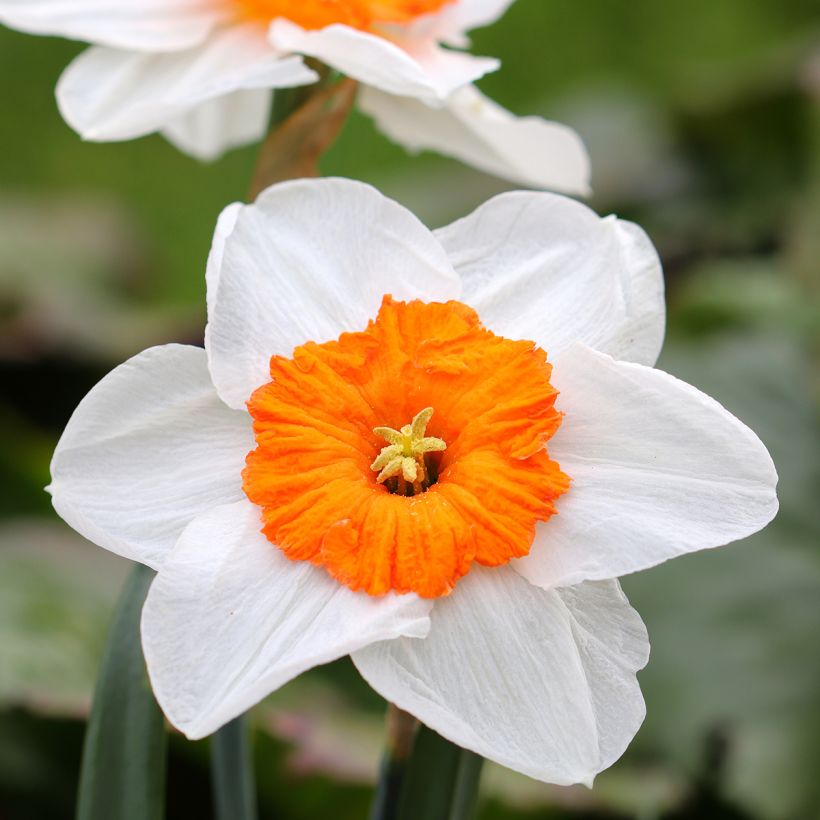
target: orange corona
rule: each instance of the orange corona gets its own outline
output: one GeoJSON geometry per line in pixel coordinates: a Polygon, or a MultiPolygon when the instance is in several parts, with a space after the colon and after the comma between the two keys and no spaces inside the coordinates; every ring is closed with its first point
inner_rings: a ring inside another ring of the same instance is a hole
{"type": "Polygon", "coordinates": [[[405,24],[420,16],[437,11],[454,0],[232,0],[239,3],[245,17],[267,21],[280,17],[288,19],[307,29],[319,29],[332,24],[343,24],[363,30],[370,30],[382,25],[405,24]]]}
{"type": "Polygon", "coordinates": [[[291,358],[273,357],[270,364],[271,381],[254,392],[249,402],[257,446],[249,455],[243,475],[245,494],[263,510],[263,532],[289,559],[313,561],[350,588],[374,595],[414,592],[428,599],[448,594],[474,562],[493,567],[529,553],[537,523],[555,514],[554,501],[569,488],[569,479],[549,457],[545,445],[561,424],[545,352],[529,341],[512,341],[485,330],[474,311],[461,303],[396,302],[387,296],[377,316],[363,332],[343,334],[337,341],[299,346],[291,358]]]}

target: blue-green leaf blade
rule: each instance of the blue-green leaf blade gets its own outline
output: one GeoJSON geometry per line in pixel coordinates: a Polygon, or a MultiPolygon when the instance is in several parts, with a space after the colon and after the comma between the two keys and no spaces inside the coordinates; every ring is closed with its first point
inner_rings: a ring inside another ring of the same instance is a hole
{"type": "Polygon", "coordinates": [[[397,820],[470,820],[474,815],[483,758],[446,740],[423,724],[419,729],[407,767],[398,804],[397,820]]]}
{"type": "Polygon", "coordinates": [[[257,820],[257,811],[254,773],[248,732],[247,717],[241,716],[222,727],[211,739],[211,767],[216,820],[257,820]]]}
{"type": "Polygon", "coordinates": [[[139,626],[142,607],[155,572],[138,564],[132,571],[123,589],[109,634],[98,677],[84,746],[79,788],[77,814],[78,820],[161,820],[164,816],[167,740],[163,716],[154,698],[147,676],[141,647],[139,626]]]}

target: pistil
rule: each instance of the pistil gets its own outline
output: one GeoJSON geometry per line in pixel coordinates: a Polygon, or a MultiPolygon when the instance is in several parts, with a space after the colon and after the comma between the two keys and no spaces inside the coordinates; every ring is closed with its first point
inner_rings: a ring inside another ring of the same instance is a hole
{"type": "Polygon", "coordinates": [[[446,443],[441,439],[425,435],[427,426],[434,412],[433,407],[427,407],[416,414],[411,423],[402,427],[398,430],[388,427],[376,427],[373,432],[388,442],[371,465],[371,469],[378,473],[377,480],[380,484],[396,478],[396,493],[407,496],[407,489],[411,486],[413,495],[419,494],[428,488],[432,482],[426,458],[428,453],[445,451],[446,443]]]}

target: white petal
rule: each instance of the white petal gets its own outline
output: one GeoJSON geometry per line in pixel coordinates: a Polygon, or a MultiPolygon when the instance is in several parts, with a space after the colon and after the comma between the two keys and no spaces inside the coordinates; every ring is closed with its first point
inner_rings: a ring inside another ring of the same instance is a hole
{"type": "Polygon", "coordinates": [[[537,117],[516,117],[487,98],[473,86],[466,86],[453,94],[442,107],[433,107],[421,101],[395,96],[365,86],[359,95],[359,108],[374,118],[379,128],[392,139],[412,151],[431,150],[460,160],[481,170],[526,186],[583,194],[589,193],[589,158],[580,137],[569,127],[537,117]]]}
{"type": "Polygon", "coordinates": [[[513,0],[457,0],[444,6],[438,11],[424,16],[406,26],[408,36],[417,38],[426,37],[458,47],[465,47],[469,45],[469,39],[464,35],[469,30],[488,25],[498,20],[512,4],[513,0]]]}
{"type": "Polygon", "coordinates": [[[271,23],[270,40],[279,49],[314,57],[361,82],[393,94],[442,100],[458,88],[474,81],[499,67],[499,61],[491,58],[481,58],[442,49],[434,41],[414,39],[391,41],[385,38],[338,24],[314,31],[307,31],[290,21],[280,18],[271,23]]]}
{"type": "Polygon", "coordinates": [[[290,356],[294,348],[309,341],[324,342],[338,337],[344,331],[361,331],[376,314],[385,293],[402,300],[446,301],[460,296],[460,282],[441,247],[430,232],[410,212],[366,184],[342,179],[287,181],[262,192],[255,205],[240,209],[233,232],[225,240],[221,272],[212,274],[211,282],[219,281],[216,297],[208,296],[213,307],[205,335],[212,375],[222,399],[232,407],[243,408],[252,391],[269,380],[269,359],[274,354],[290,356]]]}
{"type": "Polygon", "coordinates": [[[180,118],[170,123],[162,130],[162,134],[180,150],[203,161],[215,160],[230,149],[260,141],[267,132],[273,93],[267,89],[242,89],[201,104],[180,118]]]}
{"type": "Polygon", "coordinates": [[[375,598],[349,590],[308,562],[291,562],[259,532],[261,525],[260,510],[247,501],[216,508],[190,523],[153,583],[143,611],[142,638],[148,670],[156,697],[170,721],[191,739],[205,737],[302,672],[345,655],[372,642],[404,636],[422,637],[428,633],[431,603],[412,595],[375,598]]]}
{"type": "Polygon", "coordinates": [[[143,54],[94,46],[77,57],[67,68],[58,82],[57,97],[61,112],[68,123],[86,139],[96,141],[126,140],[152,133],[175,122],[202,104],[241,89],[264,89],[304,85],[315,81],[318,76],[295,56],[283,57],[273,50],[255,26],[225,28],[197,48],[173,54],[143,54]]]}
{"type": "Polygon", "coordinates": [[[209,376],[204,349],[169,345],[147,350],[115,369],[90,391],[73,414],[57,446],[51,465],[52,483],[50,489],[55,509],[72,527],[94,543],[125,556],[157,568],[186,525],[197,515],[216,505],[241,499],[241,473],[246,455],[255,446],[248,415],[228,408],[217,397],[209,376]]]}
{"type": "Polygon", "coordinates": [[[33,34],[68,37],[115,48],[158,52],[183,50],[201,43],[212,29],[226,15],[206,0],[97,0],[0,0],[0,23],[33,34]]]}
{"type": "Polygon", "coordinates": [[[429,636],[423,640],[402,639],[376,644],[352,655],[361,674],[376,691],[451,741],[503,765],[540,780],[561,785],[588,783],[621,755],[644,719],[644,705],[635,674],[647,662],[649,645],[644,626],[615,582],[592,583],[562,590],[541,590],[527,583],[508,567],[491,569],[477,568],[460,581],[452,595],[436,602],[429,636]]]}
{"type": "Polygon", "coordinates": [[[457,20],[460,27],[464,30],[490,25],[502,17],[514,0],[457,0],[457,2],[445,6],[443,10],[457,20]]]}
{"type": "Polygon", "coordinates": [[[218,218],[210,252],[208,257],[206,269],[206,292],[208,317],[212,315],[222,269],[223,259],[226,240],[233,231],[240,213],[243,207],[242,203],[236,202],[225,207],[218,218]]]}
{"type": "Polygon", "coordinates": [[[559,514],[538,528],[530,556],[515,562],[515,568],[529,580],[545,587],[574,584],[583,580],[610,578],[641,570],[687,552],[720,546],[758,531],[774,517],[778,507],[775,489],[778,474],[765,447],[752,431],[711,398],[666,373],[636,364],[620,362],[579,345],[556,360],[552,381],[560,392],[557,405],[565,414],[561,428],[549,444],[550,453],[572,480],[572,486],[557,504],[559,514]]]}
{"type": "Polygon", "coordinates": [[[621,359],[653,365],[662,347],[665,319],[662,269],[656,252],[641,228],[613,217],[600,218],[586,206],[567,198],[546,193],[512,192],[493,198],[469,216],[435,232],[463,279],[464,301],[475,308],[486,325],[497,333],[514,338],[534,340],[553,357],[578,341],[621,359]]]}

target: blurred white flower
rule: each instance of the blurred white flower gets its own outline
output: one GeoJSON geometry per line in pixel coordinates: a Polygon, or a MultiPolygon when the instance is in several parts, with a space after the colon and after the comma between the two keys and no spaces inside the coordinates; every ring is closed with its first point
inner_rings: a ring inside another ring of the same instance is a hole
{"type": "Polygon", "coordinates": [[[219,220],[207,272],[209,318],[205,349],[173,345],[149,349],[111,372],[80,404],[61,438],[52,465],[54,507],[68,523],[98,545],[158,569],[142,615],[143,645],[155,694],[171,722],[192,738],[204,737],[306,669],[350,653],[362,676],[383,696],[463,747],[538,779],[559,784],[589,781],[621,755],[645,716],[636,674],[649,657],[646,631],[615,579],[685,553],[728,543],[761,529],[777,511],[775,468],[757,436],[707,395],[653,367],[665,334],[662,274],[656,252],[640,228],[551,193],[502,194],[457,223],[432,233],[403,208],[362,183],[333,179],[285,183],[266,190],[252,206],[231,205],[219,220]],[[382,475],[375,473],[394,454],[417,463],[382,475]]]}
{"type": "Polygon", "coordinates": [[[392,139],[412,149],[430,148],[521,184],[583,194],[588,191],[589,165],[587,154],[577,134],[566,126],[534,117],[519,119],[490,102],[470,83],[500,66],[498,61],[443,47],[469,45],[464,32],[497,20],[513,0],[181,0],[0,0],[0,23],[31,33],[69,37],[93,43],[65,71],[57,86],[58,105],[66,121],[86,139],[96,141],[128,140],[158,131],[184,151],[202,159],[213,159],[229,148],[260,140],[268,127],[273,89],[313,84],[319,77],[301,58],[309,55],[364,84],[362,107],[392,139]]]}

